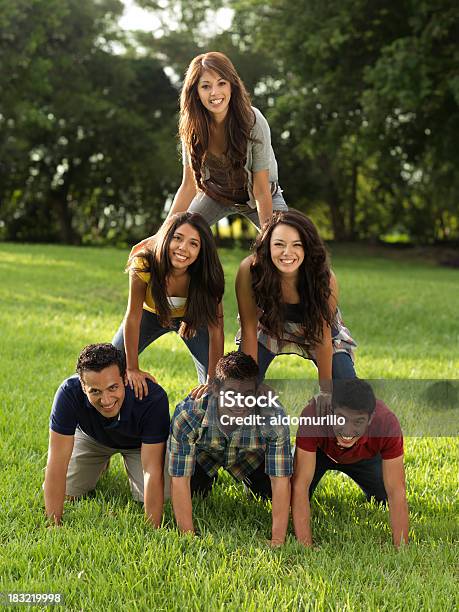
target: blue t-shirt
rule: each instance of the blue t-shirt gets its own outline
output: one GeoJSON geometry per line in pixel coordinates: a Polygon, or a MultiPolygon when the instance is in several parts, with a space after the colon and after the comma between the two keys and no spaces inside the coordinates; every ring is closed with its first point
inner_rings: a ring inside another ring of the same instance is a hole
{"type": "Polygon", "coordinates": [[[84,393],[78,376],[74,375],[65,380],[60,386],[55,395],[50,418],[50,429],[60,434],[67,435],[74,435],[77,427],[100,443],[107,446],[120,449],[127,449],[140,448],[142,443],[151,444],[165,442],[169,435],[170,420],[167,394],[161,386],[147,379],[148,395],[142,399],[136,399],[133,391],[129,386],[125,386],[125,398],[119,413],[116,417],[106,418],[93,407],[84,393]]]}

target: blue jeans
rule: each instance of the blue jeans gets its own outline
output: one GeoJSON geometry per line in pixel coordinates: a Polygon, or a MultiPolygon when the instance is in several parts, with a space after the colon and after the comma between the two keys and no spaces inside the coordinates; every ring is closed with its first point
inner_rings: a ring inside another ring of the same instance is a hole
{"type": "MultiPolygon", "coordinates": [[[[161,325],[159,321],[159,317],[155,314],[143,309],[140,327],[138,352],[139,354],[158,338],[167,333],[173,331],[177,332],[182,320],[179,318],[172,318],[172,328],[166,328],[161,325]]],[[[194,337],[189,339],[183,339],[191,353],[194,361],[198,376],[199,383],[205,383],[207,378],[209,350],[209,338],[207,326],[199,329],[194,337]]],[[[113,345],[124,352],[124,339],[123,324],[122,322],[112,341],[113,345]]]]}
{"type": "MultiPolygon", "coordinates": [[[[332,379],[347,379],[356,378],[356,374],[352,360],[348,353],[340,352],[333,354],[332,363],[332,379]]],[[[262,381],[270,364],[276,356],[275,354],[268,350],[265,346],[258,342],[258,354],[259,376],[259,380],[262,381]]]]}
{"type": "Polygon", "coordinates": [[[368,459],[363,459],[355,463],[345,464],[336,463],[331,459],[318,447],[316,454],[316,464],[314,476],[309,488],[309,497],[312,497],[319,482],[325,473],[329,470],[339,471],[351,477],[359,486],[363,491],[368,501],[373,498],[379,503],[385,503],[387,500],[387,494],[384,485],[382,470],[382,459],[380,454],[368,459]]]}
{"type": "MultiPolygon", "coordinates": [[[[193,199],[187,211],[201,214],[210,226],[227,216],[238,213],[242,214],[247,218],[259,229],[260,225],[257,209],[253,209],[248,205],[239,205],[227,206],[218,202],[207,195],[200,190],[193,199]]],[[[272,196],[273,210],[289,210],[279,187],[278,191],[272,196]]]]}
{"type": "MultiPolygon", "coordinates": [[[[254,495],[259,496],[263,499],[272,499],[272,493],[270,477],[265,472],[265,461],[263,461],[258,468],[254,470],[243,479],[244,484],[254,495]]],[[[217,481],[218,475],[211,477],[207,473],[201,466],[198,460],[195,461],[195,470],[191,478],[191,491],[192,495],[198,494],[205,498],[210,492],[215,482],[217,481]]],[[[232,476],[236,481],[238,480],[232,476]]]]}

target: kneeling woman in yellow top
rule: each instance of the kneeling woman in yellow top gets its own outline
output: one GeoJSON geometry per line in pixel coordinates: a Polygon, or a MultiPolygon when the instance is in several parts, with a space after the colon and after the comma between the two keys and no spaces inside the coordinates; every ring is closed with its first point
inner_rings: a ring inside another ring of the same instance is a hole
{"type": "MultiPolygon", "coordinates": [[[[172,331],[178,332],[192,354],[197,370],[200,385],[205,385],[208,378],[214,376],[216,363],[223,354],[224,339],[222,301],[224,290],[224,274],[218,255],[215,242],[209,227],[198,213],[182,213],[171,216],[163,225],[150,246],[129,261],[130,290],[125,318],[113,340],[113,344],[121,350],[125,349],[127,366],[126,379],[138,398],[147,394],[146,378],[152,377],[139,369],[138,354],[163,334],[172,331]]],[[[198,386],[196,392],[199,396],[204,389],[198,386]]]]}

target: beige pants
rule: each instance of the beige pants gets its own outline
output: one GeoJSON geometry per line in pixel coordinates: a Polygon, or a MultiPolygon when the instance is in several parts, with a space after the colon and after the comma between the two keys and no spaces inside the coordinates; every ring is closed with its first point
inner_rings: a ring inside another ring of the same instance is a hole
{"type": "MultiPolygon", "coordinates": [[[[140,449],[117,449],[103,445],[77,428],[75,432],[73,452],[68,467],[66,485],[66,496],[77,497],[83,495],[94,489],[101,475],[107,467],[111,456],[119,452],[123,457],[125,467],[128,475],[131,492],[133,497],[136,501],[143,502],[144,498],[144,481],[140,449]]],[[[167,469],[167,459],[164,468],[164,499],[170,499],[170,479],[167,469]]]]}

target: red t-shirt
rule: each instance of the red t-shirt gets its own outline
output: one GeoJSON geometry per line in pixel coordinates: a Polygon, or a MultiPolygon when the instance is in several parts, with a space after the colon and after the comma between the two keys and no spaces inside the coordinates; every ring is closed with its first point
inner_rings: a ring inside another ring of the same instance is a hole
{"type": "MultiPolygon", "coordinates": [[[[373,417],[364,435],[349,449],[339,447],[331,425],[316,425],[300,424],[296,439],[296,445],[303,450],[313,452],[320,448],[329,458],[338,463],[345,464],[354,463],[363,459],[368,459],[380,454],[383,459],[392,459],[403,455],[403,437],[399,421],[393,413],[382,401],[377,400],[373,417]]],[[[314,398],[304,409],[301,416],[316,417],[316,409],[314,398]]],[[[329,415],[330,420],[333,415],[329,415]]]]}

